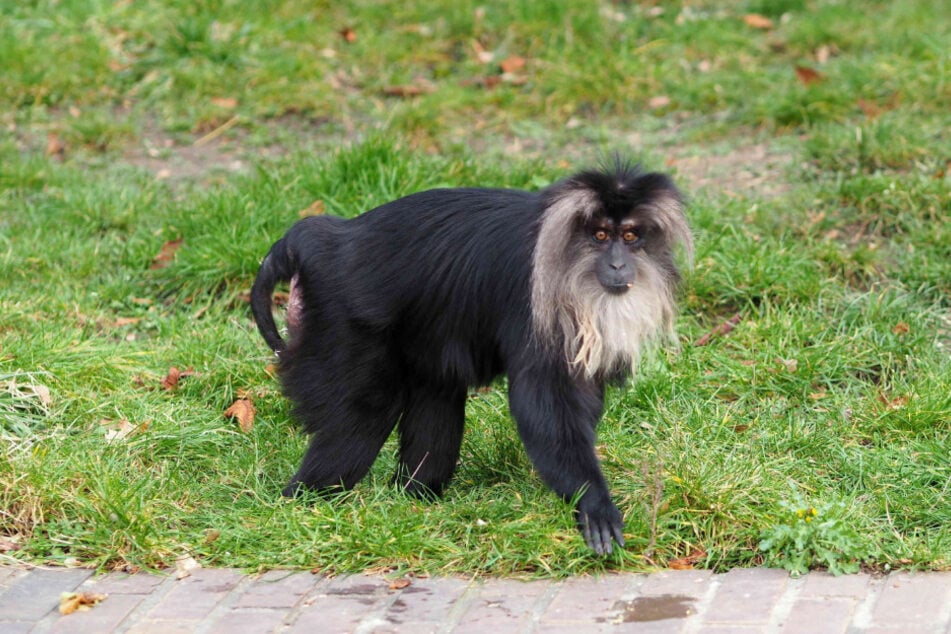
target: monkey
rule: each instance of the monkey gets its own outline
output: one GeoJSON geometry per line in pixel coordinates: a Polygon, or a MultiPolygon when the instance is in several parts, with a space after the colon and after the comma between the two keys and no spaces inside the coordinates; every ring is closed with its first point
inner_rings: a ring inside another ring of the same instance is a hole
{"type": "Polygon", "coordinates": [[[612,500],[595,451],[596,429],[603,412],[606,387],[629,378],[645,348],[672,334],[676,310],[675,294],[682,277],[674,253],[680,249],[692,258],[693,242],[681,195],[670,177],[618,159],[612,164],[576,173],[538,192],[484,188],[444,188],[411,194],[349,219],[326,215],[301,219],[273,244],[262,262],[251,291],[251,310],[261,335],[278,356],[278,374],[293,415],[311,438],[299,468],[282,492],[290,498],[307,489],[323,492],[350,489],[365,476],[394,427],[399,436],[399,460],[394,482],[413,495],[439,497],[452,478],[460,453],[468,390],[507,375],[510,412],[528,456],[544,483],[567,502],[575,500],[574,517],[586,544],[600,556],[624,546],[622,515],[612,500]],[[277,283],[291,282],[287,341],[279,334],[272,311],[272,296],[277,283]]]}

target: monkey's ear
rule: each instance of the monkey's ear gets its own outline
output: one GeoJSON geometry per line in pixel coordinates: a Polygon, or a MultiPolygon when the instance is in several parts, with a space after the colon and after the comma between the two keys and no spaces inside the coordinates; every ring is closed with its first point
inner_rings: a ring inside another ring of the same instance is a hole
{"type": "Polygon", "coordinates": [[[659,179],[655,186],[649,191],[647,204],[654,220],[665,235],[668,242],[672,247],[679,247],[683,249],[688,265],[692,265],[694,253],[694,245],[693,236],[685,215],[685,207],[682,195],[670,179],[666,175],[663,179],[659,179]]]}

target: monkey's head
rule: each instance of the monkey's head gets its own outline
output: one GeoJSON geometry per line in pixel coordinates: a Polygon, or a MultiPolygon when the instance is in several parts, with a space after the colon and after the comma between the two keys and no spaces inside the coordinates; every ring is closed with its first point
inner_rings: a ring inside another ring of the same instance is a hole
{"type": "Polygon", "coordinates": [[[681,195],[667,175],[641,172],[635,167],[618,162],[611,169],[584,172],[559,183],[542,193],[544,207],[535,248],[532,284],[532,312],[537,338],[545,345],[562,349],[571,367],[590,377],[612,375],[634,367],[644,344],[672,329],[675,312],[674,292],[680,277],[673,254],[679,245],[692,258],[692,236],[684,215],[681,195]]]}

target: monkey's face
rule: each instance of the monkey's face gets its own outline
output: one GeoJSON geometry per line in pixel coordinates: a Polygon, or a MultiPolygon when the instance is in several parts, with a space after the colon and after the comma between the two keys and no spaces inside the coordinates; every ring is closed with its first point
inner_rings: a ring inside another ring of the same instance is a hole
{"type": "Polygon", "coordinates": [[[632,221],[627,220],[617,223],[608,217],[594,218],[584,229],[597,254],[595,262],[595,273],[599,283],[611,294],[621,294],[627,292],[634,285],[637,275],[637,252],[644,248],[645,241],[637,227],[632,221]]]}

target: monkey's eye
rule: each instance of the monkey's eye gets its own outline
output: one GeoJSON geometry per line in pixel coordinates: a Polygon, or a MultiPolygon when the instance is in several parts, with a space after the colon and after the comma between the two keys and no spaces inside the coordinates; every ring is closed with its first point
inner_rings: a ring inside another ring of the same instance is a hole
{"type": "Polygon", "coordinates": [[[602,229],[598,229],[593,232],[592,236],[595,241],[600,242],[606,242],[609,238],[609,234],[606,230],[602,229]]]}
{"type": "Polygon", "coordinates": [[[632,229],[627,229],[622,232],[622,238],[625,243],[631,244],[637,241],[639,237],[638,233],[632,229]]]}

